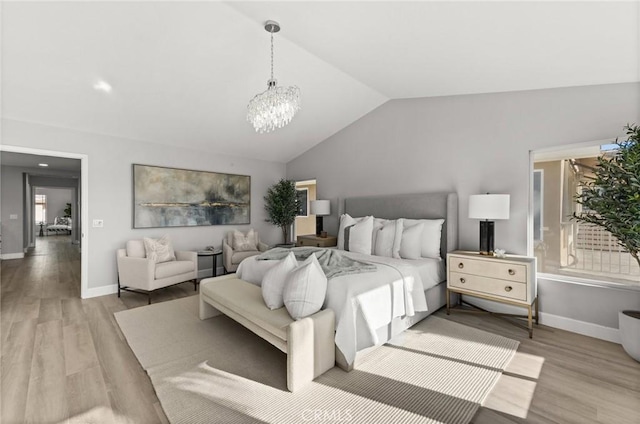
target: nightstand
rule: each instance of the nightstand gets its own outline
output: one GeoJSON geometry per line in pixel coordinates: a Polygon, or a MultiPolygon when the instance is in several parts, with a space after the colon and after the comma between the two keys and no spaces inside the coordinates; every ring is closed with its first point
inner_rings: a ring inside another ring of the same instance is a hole
{"type": "MultiPolygon", "coordinates": [[[[467,252],[458,251],[447,254],[447,314],[450,314],[450,292],[457,293],[461,295],[467,295],[492,301],[523,307],[527,309],[527,329],[531,339],[533,332],[533,317],[538,325],[538,308],[536,270],[536,257],[530,257],[509,255],[505,258],[481,255],[475,252],[467,252]],[[536,310],[534,318],[531,309],[536,310]]],[[[496,315],[510,315],[489,312],[496,315]]]]}
{"type": "Polygon", "coordinates": [[[297,237],[297,246],[303,246],[326,247],[333,247],[337,245],[337,238],[333,236],[322,237],[315,235],[302,235],[297,237]]]}

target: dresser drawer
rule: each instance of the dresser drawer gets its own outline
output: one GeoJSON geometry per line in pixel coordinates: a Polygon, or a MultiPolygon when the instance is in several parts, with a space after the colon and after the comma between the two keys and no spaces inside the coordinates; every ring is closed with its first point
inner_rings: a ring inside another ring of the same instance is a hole
{"type": "Polygon", "coordinates": [[[510,299],[527,301],[527,288],[526,284],[516,282],[500,280],[476,275],[472,275],[456,272],[450,272],[448,283],[449,287],[458,288],[473,291],[481,294],[485,294],[493,296],[498,296],[510,299]]]}
{"type": "Polygon", "coordinates": [[[525,265],[488,260],[474,259],[456,256],[451,256],[449,265],[452,272],[471,274],[490,278],[494,278],[516,282],[526,283],[527,277],[527,270],[525,265]]]}

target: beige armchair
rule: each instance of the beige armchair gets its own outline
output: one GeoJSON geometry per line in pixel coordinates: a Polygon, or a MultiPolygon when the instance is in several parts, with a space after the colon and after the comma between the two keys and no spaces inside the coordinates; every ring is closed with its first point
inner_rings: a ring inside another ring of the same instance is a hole
{"type": "Polygon", "coordinates": [[[254,256],[269,249],[267,244],[260,242],[258,234],[256,232],[257,244],[258,250],[240,251],[235,251],[233,248],[233,231],[226,233],[222,243],[223,261],[225,273],[232,273],[236,271],[241,261],[248,257],[254,256]]]}
{"type": "Polygon", "coordinates": [[[197,291],[197,251],[175,251],[176,260],[159,263],[147,258],[143,240],[131,240],[127,242],[126,249],[117,249],[118,282],[118,298],[123,290],[147,295],[149,304],[151,303],[151,292],[158,289],[192,280],[197,291]]]}

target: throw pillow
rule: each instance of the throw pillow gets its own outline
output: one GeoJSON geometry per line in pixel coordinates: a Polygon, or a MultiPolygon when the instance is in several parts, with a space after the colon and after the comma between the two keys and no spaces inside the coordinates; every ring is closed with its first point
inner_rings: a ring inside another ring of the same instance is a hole
{"type": "Polygon", "coordinates": [[[348,214],[344,214],[340,216],[340,221],[338,233],[337,249],[344,250],[344,232],[346,227],[356,224],[357,221],[348,214]]]}
{"type": "Polygon", "coordinates": [[[373,216],[366,216],[358,222],[350,226],[345,227],[345,231],[344,250],[359,253],[370,255],[372,249],[371,242],[372,244],[373,216]]]}
{"type": "Polygon", "coordinates": [[[373,254],[377,256],[388,257],[393,257],[393,249],[396,236],[396,228],[397,220],[388,220],[376,231],[375,244],[373,247],[373,254]]]}
{"type": "Polygon", "coordinates": [[[424,225],[423,229],[421,246],[421,257],[430,258],[440,258],[440,249],[442,229],[445,219],[422,219],[420,220],[404,219],[404,227],[416,225],[421,223],[424,225]]]}
{"type": "Polygon", "coordinates": [[[392,251],[392,257],[399,259],[401,258],[400,253],[401,243],[404,226],[404,219],[401,218],[396,220],[395,234],[392,251]]]}
{"type": "Polygon", "coordinates": [[[289,273],[286,280],[283,295],[284,304],[291,317],[298,320],[313,314],[317,312],[321,309],[325,299],[327,288],[327,279],[319,264],[315,255],[311,255],[303,264],[289,273]]]}
{"type": "Polygon", "coordinates": [[[146,258],[146,251],[144,241],[139,239],[137,240],[131,240],[127,241],[126,246],[126,251],[127,257],[142,258],[146,258]]]}
{"type": "Polygon", "coordinates": [[[251,251],[258,250],[257,243],[257,235],[253,229],[250,229],[245,236],[241,231],[234,230],[233,237],[233,250],[238,251],[251,251]]]}
{"type": "Polygon", "coordinates": [[[147,258],[152,260],[157,263],[172,261],[176,260],[175,254],[170,240],[166,234],[159,239],[143,238],[147,258]]]}
{"type": "Polygon", "coordinates": [[[273,267],[266,272],[262,280],[262,284],[261,286],[263,298],[268,308],[272,310],[280,308],[284,306],[283,293],[288,274],[297,267],[297,261],[293,252],[290,252],[286,258],[281,260],[273,267]]]}
{"type": "Polygon", "coordinates": [[[404,229],[402,234],[400,251],[399,252],[401,258],[406,259],[418,259],[421,257],[422,243],[422,235],[424,224],[421,223],[404,229]]]}

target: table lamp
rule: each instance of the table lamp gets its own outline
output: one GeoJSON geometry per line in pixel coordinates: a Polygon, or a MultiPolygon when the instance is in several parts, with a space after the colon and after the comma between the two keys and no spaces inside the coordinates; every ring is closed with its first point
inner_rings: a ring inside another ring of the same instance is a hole
{"type": "Polygon", "coordinates": [[[323,231],[323,216],[330,215],[330,200],[314,200],[310,202],[310,213],[316,216],[316,235],[322,237],[327,237],[327,233],[323,231]]]}
{"type": "Polygon", "coordinates": [[[474,219],[480,219],[480,254],[493,256],[494,248],[494,224],[493,220],[504,219],[509,219],[510,195],[506,194],[488,194],[471,195],[469,199],[469,218],[474,219]]]}

